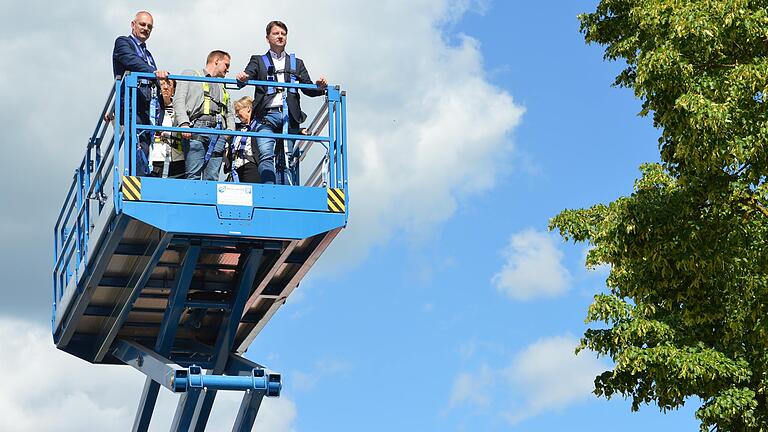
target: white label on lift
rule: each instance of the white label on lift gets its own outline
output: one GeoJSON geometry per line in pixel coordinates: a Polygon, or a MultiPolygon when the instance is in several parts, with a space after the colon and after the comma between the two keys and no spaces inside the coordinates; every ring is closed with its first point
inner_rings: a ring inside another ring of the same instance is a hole
{"type": "Polygon", "coordinates": [[[219,183],[217,186],[217,204],[222,205],[246,206],[253,207],[253,189],[251,185],[237,184],[223,184],[219,183]]]}

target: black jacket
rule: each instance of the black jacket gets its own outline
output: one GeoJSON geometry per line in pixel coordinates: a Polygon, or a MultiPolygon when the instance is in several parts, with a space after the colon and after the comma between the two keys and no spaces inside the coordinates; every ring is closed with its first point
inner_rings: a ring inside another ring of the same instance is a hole
{"type": "MultiPolygon", "coordinates": [[[[135,42],[128,36],[120,36],[115,41],[112,57],[113,61],[113,74],[116,79],[121,79],[125,71],[153,73],[157,70],[154,59],[149,51],[145,49],[148,59],[144,58],[137,53],[135,42]]],[[[143,85],[139,85],[137,92],[137,116],[140,123],[149,124],[149,105],[151,98],[151,86],[143,85]]],[[[153,81],[153,85],[157,86],[158,94],[160,96],[160,89],[157,81],[153,81]]],[[[162,124],[163,113],[161,109],[159,121],[158,119],[158,124],[162,124]]],[[[162,97],[158,97],[162,109],[164,107],[164,101],[162,97]]]]}
{"type": "MultiPolygon", "coordinates": [[[[249,80],[267,80],[267,69],[263,62],[262,55],[253,55],[245,69],[247,75],[249,80]]],[[[289,92],[287,99],[291,122],[296,126],[300,125],[305,119],[306,115],[301,111],[300,102],[300,95],[296,92],[289,92]]],[[[262,86],[255,86],[254,96],[253,113],[254,118],[259,118],[264,117],[266,106],[269,100],[267,97],[267,88],[262,86]]],[[[296,57],[296,78],[300,83],[309,84],[313,83],[305,67],[304,62],[300,59],[296,57]]],[[[321,96],[326,93],[324,89],[301,89],[301,92],[310,97],[314,97],[321,96]]],[[[274,66],[271,55],[268,51],[266,54],[270,65],[274,66]]],[[[287,52],[285,61],[286,69],[291,68],[287,52]]],[[[290,77],[286,73],[285,82],[290,82],[290,77]]]]}

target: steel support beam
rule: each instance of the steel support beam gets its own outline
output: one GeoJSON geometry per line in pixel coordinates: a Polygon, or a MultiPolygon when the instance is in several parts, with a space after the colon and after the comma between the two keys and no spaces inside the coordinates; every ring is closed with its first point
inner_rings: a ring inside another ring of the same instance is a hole
{"type": "MultiPolygon", "coordinates": [[[[167,305],[155,347],[155,351],[160,355],[167,356],[172,348],[176,330],[184,310],[184,305],[192,278],[201,250],[200,245],[190,245],[187,249],[182,263],[174,278],[172,291],[169,296],[167,305]]],[[[133,432],[144,432],[148,430],[159,391],[160,385],[149,377],[147,377],[134,422],[133,432]]]]}
{"type": "Polygon", "coordinates": [[[174,387],[173,382],[178,371],[184,371],[181,367],[177,365],[170,360],[151,350],[135,342],[122,339],[116,341],[111,351],[111,353],[114,357],[138,370],[151,379],[174,392],[174,387]]]}
{"type": "Polygon", "coordinates": [[[268,374],[260,367],[252,369],[246,375],[244,370],[238,375],[202,375],[200,366],[193,366],[187,369],[181,367],[161,355],[142,346],[135,342],[122,340],[117,341],[111,353],[115,357],[138,370],[154,381],[174,392],[188,392],[200,388],[208,388],[216,390],[237,390],[242,391],[252,389],[265,391],[270,395],[278,396],[281,387],[279,374],[268,374]]]}
{"type": "Polygon", "coordinates": [[[228,375],[247,375],[251,373],[250,371],[254,369],[264,369],[264,366],[261,365],[243,357],[233,353],[230,353],[225,369],[225,373],[228,375]]]}
{"type": "MultiPolygon", "coordinates": [[[[199,413],[205,406],[205,398],[200,399],[203,394],[207,395],[218,390],[226,390],[247,391],[240,409],[245,410],[241,424],[249,420],[250,416],[254,417],[263,396],[278,396],[282,388],[280,374],[268,374],[257,364],[235,356],[229,362],[233,371],[237,371],[238,375],[217,375],[211,374],[203,375],[201,367],[195,366],[184,369],[173,363],[169,359],[134,342],[120,339],[116,342],[111,352],[114,357],[135,368],[147,376],[142,399],[155,402],[160,384],[174,392],[184,392],[180,399],[173,421],[172,431],[185,431],[192,430],[194,424],[202,419],[206,420],[210,411],[210,405],[203,418],[199,413]],[[247,371],[248,366],[258,366],[247,371]]],[[[148,427],[151,415],[146,418],[146,424],[141,423],[141,417],[137,416],[134,427],[148,427]]]]}
{"type": "MultiPolygon", "coordinates": [[[[216,340],[216,345],[213,352],[213,367],[208,373],[215,374],[220,374],[224,372],[235,338],[237,329],[258,270],[264,253],[263,249],[251,248],[240,262],[240,277],[234,289],[229,311],[224,314],[216,340]]],[[[198,432],[204,432],[216,394],[216,390],[207,390],[202,400],[195,408],[195,413],[189,429],[198,432]]],[[[177,412],[181,406],[179,405],[177,412]]]]}
{"type": "Polygon", "coordinates": [[[284,249],[274,263],[270,267],[268,272],[261,278],[259,283],[247,301],[245,309],[250,309],[257,301],[259,297],[264,291],[277,274],[283,265],[293,254],[299,242],[300,241],[291,241],[284,249]]]}
{"type": "MultiPolygon", "coordinates": [[[[235,432],[250,432],[252,429],[265,393],[258,391],[247,391],[243,396],[232,431],[235,432]]],[[[242,375],[250,373],[251,370],[264,367],[263,366],[231,352],[226,367],[226,373],[229,375],[242,375]]]]}
{"type": "Polygon", "coordinates": [[[264,396],[264,392],[256,391],[248,391],[245,394],[239,408],[235,423],[234,423],[232,431],[235,432],[248,432],[252,431],[257,414],[264,396]]]}
{"type": "Polygon", "coordinates": [[[202,248],[198,245],[191,245],[186,252],[180,268],[176,273],[174,279],[174,286],[172,291],[169,296],[168,303],[159,334],[155,350],[163,355],[167,355],[171,350],[179,322],[186,306],[185,305],[191,282],[202,248]]]}
{"type": "Polygon", "coordinates": [[[282,387],[280,374],[268,374],[262,369],[251,369],[247,375],[224,375],[202,374],[202,369],[198,366],[193,366],[186,370],[182,370],[177,372],[173,381],[174,390],[178,392],[190,391],[196,389],[206,389],[208,392],[218,390],[229,390],[240,391],[253,390],[265,392],[267,396],[278,397],[282,387]]]}
{"type": "Polygon", "coordinates": [[[148,376],[147,375],[132,429],[133,432],[145,432],[148,430],[160,388],[160,384],[148,376]]]}
{"type": "Polygon", "coordinates": [[[182,394],[178,402],[170,430],[173,432],[189,432],[192,420],[200,401],[200,395],[203,389],[199,388],[195,388],[182,394]]]}
{"type": "MultiPolygon", "coordinates": [[[[282,305],[298,284],[342,229],[338,228],[321,235],[322,239],[312,249],[306,262],[300,266],[298,270],[291,276],[280,296],[258,322],[254,325],[248,324],[244,324],[240,331],[243,332],[242,339],[232,352],[244,353],[259,333],[276,312],[282,305]]],[[[260,293],[254,292],[249,302],[249,309],[258,300],[260,293]]]]}
{"type": "Polygon", "coordinates": [[[164,233],[160,240],[158,241],[153,253],[145,264],[143,269],[132,288],[130,293],[115,319],[104,334],[101,344],[94,354],[94,362],[101,362],[109,350],[120,328],[125,321],[142,289],[151,276],[156,265],[159,261],[173,237],[171,233],[164,233]]]}

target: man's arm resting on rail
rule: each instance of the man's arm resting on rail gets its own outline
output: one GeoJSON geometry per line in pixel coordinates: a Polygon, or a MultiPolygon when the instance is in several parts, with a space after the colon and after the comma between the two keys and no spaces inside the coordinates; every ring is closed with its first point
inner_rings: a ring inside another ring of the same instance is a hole
{"type": "Polygon", "coordinates": [[[128,37],[123,36],[116,39],[113,51],[113,59],[123,66],[126,70],[134,72],[139,72],[154,73],[157,78],[164,79],[168,78],[169,72],[164,70],[153,70],[151,66],[140,56],[135,52],[135,47],[128,37]]]}
{"type": "MultiPolygon", "coordinates": [[[[190,81],[184,81],[178,80],[172,103],[174,114],[174,124],[178,127],[190,127],[190,121],[186,104],[187,97],[191,83],[190,81]]],[[[187,139],[191,138],[191,134],[183,131],[182,138],[187,139]]],[[[183,75],[192,75],[195,73],[191,71],[184,71],[183,75]]]]}
{"type": "MultiPolygon", "coordinates": [[[[314,97],[321,96],[325,94],[325,87],[327,87],[327,80],[323,75],[313,83],[317,85],[321,88],[319,89],[301,89],[302,93],[310,97],[314,97]]],[[[313,82],[304,64],[303,60],[297,58],[297,71],[295,71],[297,75],[299,82],[305,84],[312,84],[313,82]]]]}

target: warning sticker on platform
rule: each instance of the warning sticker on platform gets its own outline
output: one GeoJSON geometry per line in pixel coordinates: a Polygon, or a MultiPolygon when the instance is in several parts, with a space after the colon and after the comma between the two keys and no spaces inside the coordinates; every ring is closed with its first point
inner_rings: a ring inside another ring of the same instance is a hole
{"type": "Polygon", "coordinates": [[[217,204],[222,205],[246,206],[253,207],[253,189],[251,185],[237,184],[217,184],[217,204]]]}

